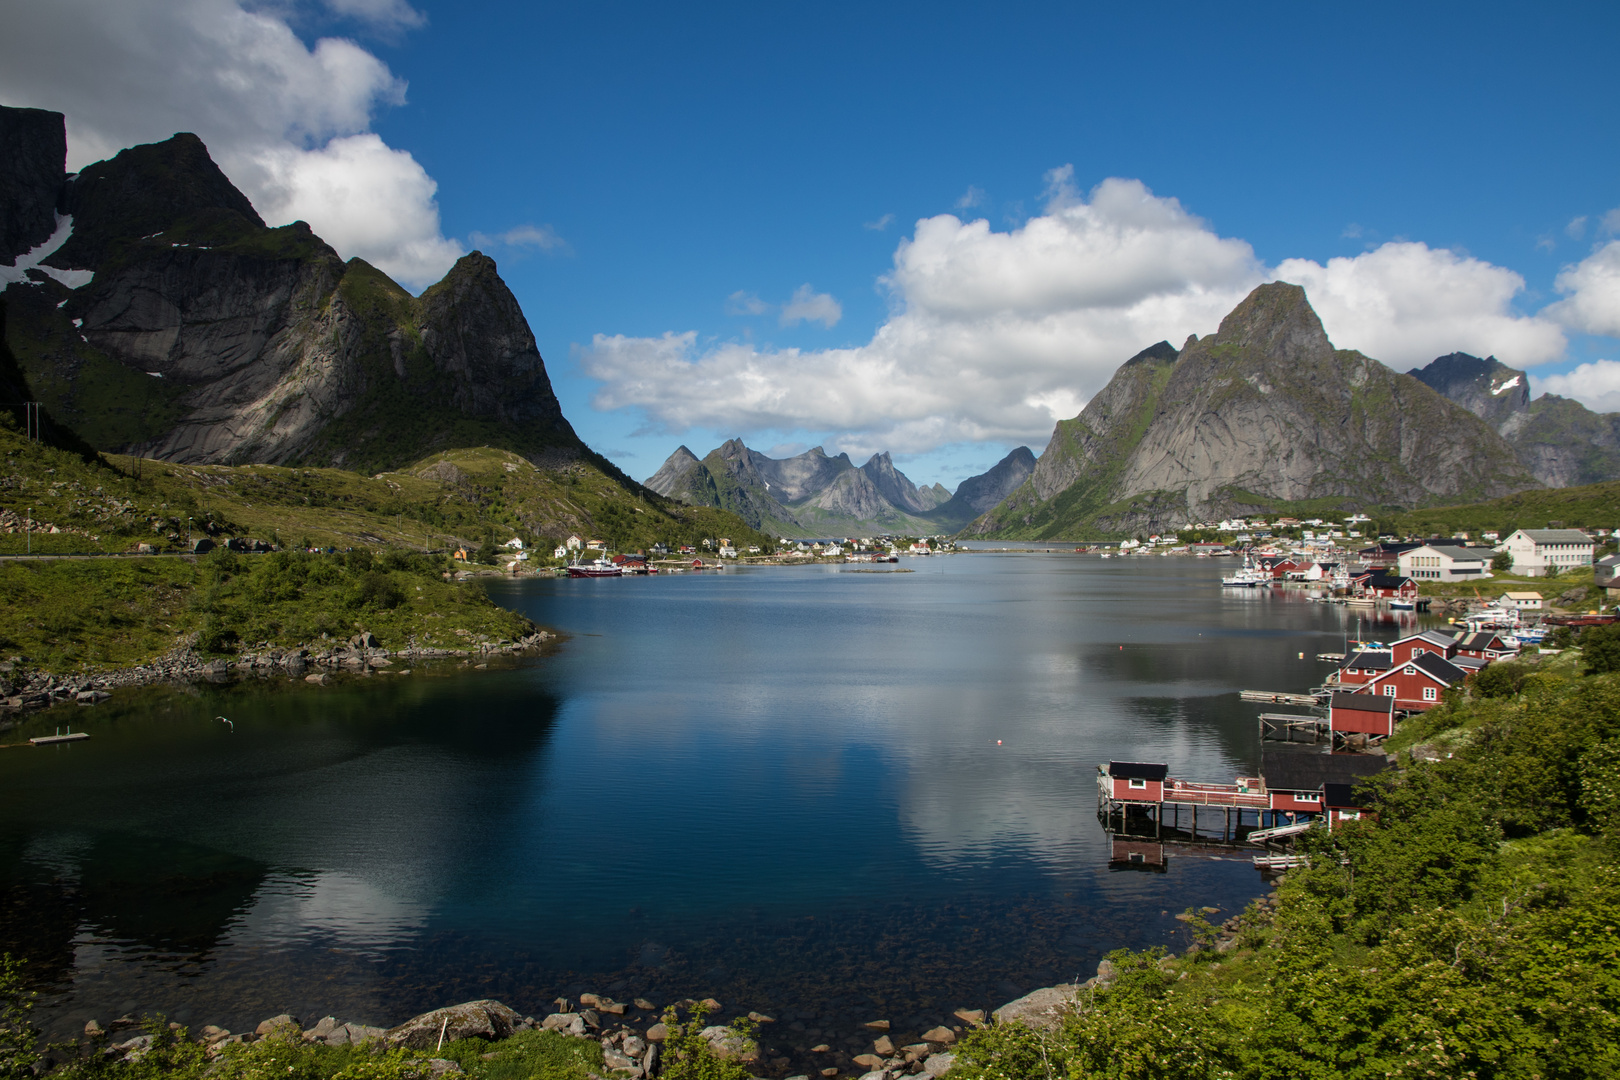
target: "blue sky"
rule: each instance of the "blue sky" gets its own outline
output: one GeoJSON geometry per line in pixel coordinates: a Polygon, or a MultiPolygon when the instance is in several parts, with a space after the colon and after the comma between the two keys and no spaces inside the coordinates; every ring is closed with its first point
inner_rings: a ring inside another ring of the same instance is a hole
{"type": "MultiPolygon", "coordinates": [[[[88,156],[185,127],[197,130],[268,218],[297,212],[348,254],[364,254],[419,289],[456,253],[476,245],[495,257],[528,316],[567,414],[584,438],[640,479],[682,441],[700,455],[733,434],[764,450],[891,448],[912,479],[954,485],[1024,441],[1040,452],[1055,417],[1071,415],[1137,347],[1214,330],[1220,314],[1260,279],[1303,282],[1336,340],[1404,369],[1456,348],[1530,366],[1540,385],[1620,409],[1620,211],[1620,161],[1613,56],[1620,15],[1615,5],[1364,5],[1338,12],[1307,5],[1100,7],[1031,4],[735,5],[448,3],[360,0],[246,5],[230,0],[177,1],[196,39],[178,61],[290,84],[274,103],[150,87],[180,77],[146,73],[153,100],[114,110],[106,71],[124,65],[137,81],[152,60],[109,31],[95,66],[74,78],[0,62],[0,101],[65,109],[76,152],[88,156]],[[397,193],[400,209],[373,223],[323,204],[303,179],[316,170],[397,193]],[[254,19],[259,45],[220,30],[245,16],[254,19]]],[[[83,38],[54,30],[45,15],[27,49],[43,56],[83,38]]]]}

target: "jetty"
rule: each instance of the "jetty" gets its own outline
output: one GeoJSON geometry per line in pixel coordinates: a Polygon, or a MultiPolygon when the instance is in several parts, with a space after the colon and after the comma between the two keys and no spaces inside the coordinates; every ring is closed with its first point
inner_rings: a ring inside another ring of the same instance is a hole
{"type": "Polygon", "coordinates": [[[33,745],[46,745],[73,742],[87,739],[91,736],[85,732],[73,733],[69,730],[66,734],[59,730],[56,734],[30,738],[29,742],[33,745]]]}
{"type": "Polygon", "coordinates": [[[1277,704],[1304,707],[1314,707],[1320,702],[1316,695],[1260,690],[1241,690],[1239,699],[1246,702],[1277,704]]]}

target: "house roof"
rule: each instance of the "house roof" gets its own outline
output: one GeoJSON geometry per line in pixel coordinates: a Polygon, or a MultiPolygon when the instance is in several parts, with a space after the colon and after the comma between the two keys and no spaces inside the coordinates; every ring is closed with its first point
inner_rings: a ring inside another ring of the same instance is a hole
{"type": "Polygon", "coordinates": [[[1432,677],[1448,685],[1462,681],[1467,673],[1447,659],[1435,653],[1424,653],[1413,658],[1412,663],[1426,672],[1432,677]]]}
{"type": "Polygon", "coordinates": [[[1367,587],[1376,588],[1397,589],[1402,588],[1413,581],[1411,577],[1395,574],[1390,574],[1376,571],[1364,575],[1364,583],[1367,587]]]}
{"type": "Polygon", "coordinates": [[[1387,650],[1364,650],[1353,654],[1344,661],[1344,666],[1361,669],[1381,670],[1389,667],[1392,661],[1391,653],[1387,650]]]}
{"type": "Polygon", "coordinates": [[[1503,593],[1503,597],[1514,600],[1526,600],[1530,599],[1539,600],[1543,599],[1542,594],[1538,592],[1531,591],[1523,592],[1510,592],[1503,593]]]}
{"type": "Polygon", "coordinates": [[[1456,561],[1487,561],[1494,557],[1494,550],[1487,548],[1469,548],[1450,545],[1435,545],[1431,544],[1415,550],[1425,550],[1433,552],[1456,561]]]}
{"type": "Polygon", "coordinates": [[[1153,781],[1162,781],[1167,777],[1168,766],[1164,764],[1152,763],[1109,761],[1108,774],[1115,778],[1134,779],[1141,779],[1153,781]]]}
{"type": "Polygon", "coordinates": [[[1613,567],[1620,567],[1620,553],[1607,556],[1597,561],[1597,565],[1613,567]]]}
{"type": "Polygon", "coordinates": [[[1459,649],[1473,650],[1494,649],[1501,649],[1506,648],[1497,633],[1486,631],[1478,631],[1465,634],[1458,638],[1456,644],[1459,649]]]}
{"type": "Polygon", "coordinates": [[[1377,755],[1322,754],[1298,750],[1268,749],[1263,751],[1260,771],[1268,789],[1315,791],[1321,789],[1325,783],[1352,784],[1358,780],[1377,773],[1390,766],[1390,760],[1377,755]]]}
{"type": "Polygon", "coordinates": [[[1468,673],[1476,672],[1489,664],[1490,660],[1486,658],[1463,656],[1452,657],[1451,663],[1468,673]]]}
{"type": "Polygon", "coordinates": [[[1517,530],[1521,534],[1527,536],[1537,544],[1562,543],[1593,544],[1592,539],[1583,532],[1576,529],[1545,529],[1541,530],[1517,530]]]}
{"type": "Polygon", "coordinates": [[[1449,648],[1456,644],[1456,640],[1453,636],[1437,630],[1426,630],[1416,634],[1409,635],[1396,641],[1395,646],[1412,641],[1420,641],[1440,647],[1449,648]]]}
{"type": "Polygon", "coordinates": [[[1330,699],[1330,708],[1336,710],[1342,709],[1353,711],[1388,714],[1394,711],[1395,699],[1386,696],[1363,693],[1334,692],[1330,699]]]}

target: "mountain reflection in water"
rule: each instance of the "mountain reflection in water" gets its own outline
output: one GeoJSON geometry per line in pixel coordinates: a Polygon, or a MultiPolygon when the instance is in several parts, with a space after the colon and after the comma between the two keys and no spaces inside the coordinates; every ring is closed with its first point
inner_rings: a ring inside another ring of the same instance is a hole
{"type": "Polygon", "coordinates": [[[1225,781],[1258,765],[1255,708],[1237,701],[1240,688],[1305,689],[1324,674],[1313,654],[1337,649],[1356,616],[1289,596],[1229,598],[1211,561],[983,554],[908,561],[916,574],[855,574],[817,567],[621,579],[494,582],[495,599],[572,635],[545,657],[487,673],[455,668],[313,686],[282,683],[129,693],[99,707],[37,718],[35,728],[71,721],[94,736],[73,746],[0,752],[0,948],[28,957],[54,1032],[138,1010],[241,1029],[280,1011],[385,1024],[450,1001],[493,995],[530,1014],[583,989],[662,1000],[704,996],[836,1023],[875,1009],[920,1020],[1086,973],[1109,948],[1180,942],[1174,913],[1195,902],[1234,911],[1264,887],[1246,859],[1171,859],[1166,874],[1110,873],[1110,847],[1095,818],[1094,766],[1110,758],[1164,761],[1186,778],[1225,781]]]}

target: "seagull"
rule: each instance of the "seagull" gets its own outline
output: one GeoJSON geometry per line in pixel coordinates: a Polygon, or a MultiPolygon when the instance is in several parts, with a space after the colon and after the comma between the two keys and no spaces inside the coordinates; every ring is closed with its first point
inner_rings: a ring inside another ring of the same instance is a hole
{"type": "Polygon", "coordinates": [[[229,726],[232,733],[234,733],[234,724],[227,718],[223,716],[216,716],[215,720],[223,722],[229,726]]]}

